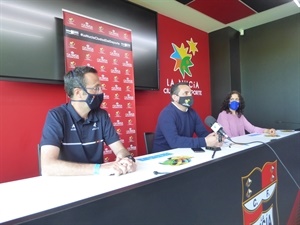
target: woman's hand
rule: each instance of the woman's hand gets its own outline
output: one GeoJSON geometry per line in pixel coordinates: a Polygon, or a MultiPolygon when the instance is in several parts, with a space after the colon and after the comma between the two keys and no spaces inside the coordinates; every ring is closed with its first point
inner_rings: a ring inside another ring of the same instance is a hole
{"type": "Polygon", "coordinates": [[[265,129],[265,133],[270,134],[268,135],[275,136],[276,134],[276,130],[273,128],[269,129],[265,129]]]}

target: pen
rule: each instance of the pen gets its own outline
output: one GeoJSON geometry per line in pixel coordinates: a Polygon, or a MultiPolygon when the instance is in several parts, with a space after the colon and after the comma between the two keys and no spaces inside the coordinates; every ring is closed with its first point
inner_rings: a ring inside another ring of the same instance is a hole
{"type": "Polygon", "coordinates": [[[152,172],[156,175],[161,174],[168,174],[170,172],[163,172],[154,171],[152,172]]]}

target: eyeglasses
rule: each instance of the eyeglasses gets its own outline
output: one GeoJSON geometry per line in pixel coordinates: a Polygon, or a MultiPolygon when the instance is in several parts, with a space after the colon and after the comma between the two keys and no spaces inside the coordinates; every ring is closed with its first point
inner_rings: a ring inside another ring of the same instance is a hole
{"type": "Polygon", "coordinates": [[[98,92],[102,90],[103,89],[99,86],[96,87],[90,88],[85,87],[87,88],[85,89],[92,90],[95,92],[98,92]]]}
{"type": "MultiPolygon", "coordinates": [[[[192,96],[193,94],[193,92],[191,91],[185,91],[180,95],[183,96],[190,96],[188,95],[192,96]]],[[[176,96],[179,96],[180,98],[179,94],[176,96]]]]}

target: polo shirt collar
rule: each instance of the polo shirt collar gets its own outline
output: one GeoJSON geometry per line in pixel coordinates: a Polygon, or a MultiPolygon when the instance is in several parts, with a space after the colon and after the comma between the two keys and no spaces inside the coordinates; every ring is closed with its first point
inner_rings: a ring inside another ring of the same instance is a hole
{"type": "MultiPolygon", "coordinates": [[[[67,103],[67,109],[70,113],[73,118],[74,118],[76,122],[78,122],[83,119],[76,111],[72,105],[71,103],[67,103]]],[[[95,110],[91,110],[88,115],[88,117],[86,121],[86,122],[90,123],[88,122],[94,122],[98,121],[98,116],[97,118],[95,110]]]]}

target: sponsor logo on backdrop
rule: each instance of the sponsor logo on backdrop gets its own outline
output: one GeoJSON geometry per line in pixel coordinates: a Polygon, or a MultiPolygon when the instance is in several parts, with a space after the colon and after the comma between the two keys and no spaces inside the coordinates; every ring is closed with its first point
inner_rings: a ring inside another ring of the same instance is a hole
{"type": "Polygon", "coordinates": [[[126,69],[125,71],[125,75],[130,75],[131,74],[129,69],[126,69]]]}
{"type": "Polygon", "coordinates": [[[128,48],[130,48],[132,46],[128,43],[121,43],[121,46],[128,48]]]}
{"type": "Polygon", "coordinates": [[[111,89],[113,91],[122,91],[122,88],[116,84],[117,85],[112,86],[111,89]]]}
{"type": "Polygon", "coordinates": [[[71,67],[72,69],[76,67],[76,62],[72,61],[71,61],[69,65],[70,69],[71,67]]]}
{"type": "Polygon", "coordinates": [[[134,137],[133,136],[129,136],[129,142],[134,142],[134,137]]]}
{"type": "Polygon", "coordinates": [[[120,53],[119,53],[115,50],[114,50],[110,52],[110,56],[119,57],[120,57],[120,53]]]}
{"type": "Polygon", "coordinates": [[[69,48],[74,49],[76,49],[75,45],[77,44],[73,41],[70,41],[69,44],[69,48]]]}
{"type": "Polygon", "coordinates": [[[128,125],[133,125],[133,123],[132,119],[128,119],[128,125]]]}
{"type": "Polygon", "coordinates": [[[99,48],[99,53],[101,54],[105,54],[105,49],[102,47],[99,48]]]}
{"type": "Polygon", "coordinates": [[[91,25],[87,22],[83,23],[81,23],[81,27],[89,30],[93,30],[93,26],[91,25]]]}
{"type": "Polygon", "coordinates": [[[100,27],[99,25],[98,30],[100,33],[104,33],[104,29],[101,25],[100,27]]]}
{"type": "Polygon", "coordinates": [[[70,35],[72,35],[79,36],[79,32],[75,30],[70,29],[66,29],[66,33],[70,35]]]}
{"type": "Polygon", "coordinates": [[[125,66],[123,67],[132,67],[132,64],[127,61],[121,65],[125,66]]]}
{"type": "Polygon", "coordinates": [[[108,77],[105,75],[103,74],[102,73],[100,77],[99,75],[99,79],[101,82],[105,81],[109,81],[108,77]]]}
{"type": "Polygon", "coordinates": [[[130,127],[127,131],[126,129],[126,134],[135,134],[136,133],[135,129],[131,128],[130,127]]]}
{"type": "Polygon", "coordinates": [[[131,92],[131,87],[130,86],[126,86],[126,90],[127,92],[131,92]]]}
{"type": "Polygon", "coordinates": [[[163,93],[166,94],[170,94],[170,87],[174,84],[180,82],[184,82],[188,83],[193,92],[193,95],[197,96],[201,96],[202,95],[202,91],[200,88],[199,82],[195,80],[189,80],[193,77],[191,69],[194,65],[192,61],[193,56],[195,56],[198,51],[197,45],[198,43],[193,41],[193,38],[190,38],[190,40],[186,40],[187,46],[183,43],[180,44],[180,47],[173,43],[171,44],[173,49],[173,53],[169,57],[176,62],[174,62],[174,67],[173,71],[178,72],[179,78],[175,79],[176,78],[170,78],[166,79],[166,85],[163,89],[163,93]]]}
{"type": "Polygon", "coordinates": [[[113,59],[113,65],[118,65],[118,60],[117,59],[113,59]]]}
{"type": "Polygon", "coordinates": [[[124,125],[122,121],[118,120],[112,124],[114,125],[112,126],[123,126],[124,125]]]}
{"type": "Polygon", "coordinates": [[[125,78],[127,79],[123,79],[123,83],[132,84],[133,84],[133,80],[127,77],[125,78]]]}
{"type": "Polygon", "coordinates": [[[243,225],[261,225],[265,224],[272,225],[279,225],[279,218],[277,202],[278,176],[277,178],[277,161],[272,162],[266,162],[261,169],[257,167],[252,170],[249,174],[242,178],[242,201],[243,221],[243,225]]]}
{"type": "Polygon", "coordinates": [[[83,51],[94,52],[94,48],[92,47],[88,44],[87,44],[83,46],[82,45],[82,49],[83,51]]]}
{"type": "Polygon", "coordinates": [[[121,71],[115,67],[112,69],[111,68],[111,73],[116,74],[121,74],[121,71]]]}
{"type": "Polygon", "coordinates": [[[136,150],[136,146],[131,144],[130,145],[127,149],[130,151],[132,151],[136,150]]]}
{"type": "Polygon", "coordinates": [[[119,82],[119,80],[118,76],[114,76],[114,80],[112,81],[116,82],[119,82]]]}
{"type": "Polygon", "coordinates": [[[87,66],[94,68],[94,66],[93,66],[89,63],[87,63],[87,66]]]}
{"type": "Polygon", "coordinates": [[[108,62],[107,58],[106,60],[102,55],[100,58],[97,58],[97,62],[102,63],[103,63],[107,64],[108,62]]]}
{"type": "Polygon", "coordinates": [[[119,136],[120,134],[121,136],[122,132],[121,128],[117,128],[116,131],[119,136]]]}
{"type": "Polygon", "coordinates": [[[67,22],[68,20],[68,24],[75,25],[75,19],[71,17],[69,18],[68,18],[67,22]]]}
{"type": "Polygon", "coordinates": [[[101,105],[101,108],[106,109],[107,109],[107,102],[103,101],[101,105]]]}
{"type": "Polygon", "coordinates": [[[85,60],[91,61],[91,53],[90,55],[89,53],[85,55],[85,60]]]}
{"type": "Polygon", "coordinates": [[[132,103],[130,102],[127,103],[127,108],[132,108],[132,103]]]}
{"type": "Polygon", "coordinates": [[[112,154],[113,153],[111,149],[108,148],[110,147],[106,147],[104,148],[104,152],[105,156],[107,154],[112,154]]]}
{"type": "Polygon", "coordinates": [[[104,162],[109,162],[109,157],[104,157],[104,162]]]}
{"type": "Polygon", "coordinates": [[[124,96],[124,99],[127,100],[134,100],[134,99],[133,95],[128,94],[124,96]]]}
{"type": "Polygon", "coordinates": [[[121,104],[117,102],[111,106],[113,107],[111,108],[118,109],[119,109],[123,108],[122,104],[121,104]]]}
{"type": "Polygon", "coordinates": [[[120,111],[116,111],[115,113],[115,117],[121,117],[121,115],[120,111]]]}
{"type": "Polygon", "coordinates": [[[134,117],[135,115],[136,114],[130,111],[128,111],[125,115],[125,117],[134,117]]]}
{"type": "Polygon", "coordinates": [[[100,66],[100,72],[106,72],[106,69],[104,65],[100,66]]]}
{"type": "Polygon", "coordinates": [[[115,93],[114,95],[114,99],[117,100],[119,100],[120,99],[119,94],[120,93],[115,93]]]}
{"type": "Polygon", "coordinates": [[[107,90],[107,87],[105,83],[102,83],[101,86],[102,91],[103,90],[107,90]]]}
{"type": "Polygon", "coordinates": [[[109,30],[109,35],[116,37],[119,37],[119,35],[115,30],[111,30],[110,32],[109,30]]]}
{"type": "Polygon", "coordinates": [[[78,59],[79,59],[79,55],[75,53],[72,51],[69,53],[67,53],[67,58],[78,59]]]}

